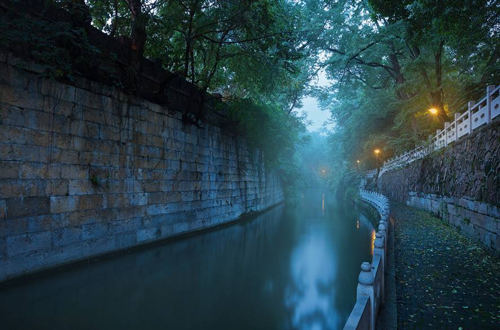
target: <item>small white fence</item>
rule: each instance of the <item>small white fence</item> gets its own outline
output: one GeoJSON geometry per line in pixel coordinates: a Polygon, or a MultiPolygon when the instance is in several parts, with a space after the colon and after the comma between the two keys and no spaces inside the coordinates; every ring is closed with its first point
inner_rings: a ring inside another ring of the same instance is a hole
{"type": "Polygon", "coordinates": [[[380,194],[360,189],[360,198],[376,208],[381,217],[375,239],[373,257],[372,263],[364,262],[361,266],[361,271],[358,278],[357,297],[357,301],[345,325],[344,330],[364,329],[375,330],[376,319],[380,306],[384,304],[385,298],[385,278],[384,274],[387,264],[387,240],[389,225],[388,219],[389,213],[389,203],[387,198],[380,194]]]}
{"type": "Polygon", "coordinates": [[[445,147],[451,143],[479,128],[483,125],[490,123],[496,117],[500,116],[500,86],[491,85],[487,87],[486,94],[479,102],[470,101],[468,104],[468,110],[461,114],[456,114],[453,123],[446,122],[443,130],[438,130],[434,136],[431,136],[428,143],[403,154],[388,160],[384,164],[381,168],[379,173],[379,177],[385,172],[397,169],[402,167],[426,156],[434,151],[445,147]]]}

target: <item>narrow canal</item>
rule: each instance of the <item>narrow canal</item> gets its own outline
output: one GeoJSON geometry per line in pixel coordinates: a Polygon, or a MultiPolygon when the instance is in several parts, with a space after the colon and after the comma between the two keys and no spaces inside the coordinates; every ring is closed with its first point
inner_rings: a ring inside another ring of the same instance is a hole
{"type": "Polygon", "coordinates": [[[342,329],[354,303],[360,262],[370,260],[373,227],[367,217],[351,205],[343,205],[325,190],[306,190],[297,201],[276,207],[252,220],[245,221],[190,237],[125,253],[111,258],[76,266],[20,282],[0,286],[0,329],[262,329],[342,329]]]}

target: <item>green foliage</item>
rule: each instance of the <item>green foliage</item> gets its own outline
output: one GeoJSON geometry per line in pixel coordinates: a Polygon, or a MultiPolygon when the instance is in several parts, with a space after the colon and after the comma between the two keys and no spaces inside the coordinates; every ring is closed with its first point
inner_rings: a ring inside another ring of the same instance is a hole
{"type": "MultiPolygon", "coordinates": [[[[179,73],[204,90],[220,93],[227,99],[251,98],[264,102],[278,102],[287,110],[300,104],[300,98],[306,91],[308,83],[314,73],[314,67],[319,49],[304,44],[304,34],[301,32],[309,27],[299,4],[283,0],[278,1],[264,0],[213,1],[205,0],[177,0],[163,1],[142,1],[142,11],[147,17],[147,41],[145,47],[145,55],[164,66],[169,71],[179,73]]],[[[88,0],[94,26],[114,36],[132,37],[133,18],[126,4],[121,1],[114,2],[98,0],[88,0]]]]}
{"type": "MultiPolygon", "coordinates": [[[[331,137],[331,157],[340,165],[343,161],[346,169],[358,167],[356,160],[360,160],[359,169],[368,169],[381,165],[382,161],[421,144],[456,113],[464,111],[468,100],[476,100],[483,96],[486,85],[500,82],[500,32],[497,28],[500,20],[500,8],[496,2],[486,1],[446,0],[439,3],[430,0],[420,1],[413,0],[395,1],[375,0],[351,2],[346,0],[327,4],[322,11],[317,11],[316,19],[324,20],[326,28],[320,37],[325,54],[324,68],[334,84],[319,93],[323,106],[331,111],[333,119],[337,125],[335,133],[331,137]],[[434,117],[426,111],[432,107],[438,109],[438,117],[434,117]],[[372,152],[376,147],[383,152],[378,157],[372,152]]],[[[310,0],[318,6],[323,2],[310,0]]]]}
{"type": "Polygon", "coordinates": [[[66,78],[73,81],[75,74],[79,74],[75,69],[76,66],[90,63],[93,57],[99,55],[100,51],[94,46],[89,43],[85,30],[81,28],[75,28],[70,23],[56,22],[40,19],[38,20],[19,17],[13,12],[2,13],[0,19],[0,47],[6,48],[29,57],[35,61],[46,65],[45,75],[50,78],[66,78]]]}
{"type": "Polygon", "coordinates": [[[96,175],[92,176],[90,179],[91,183],[95,186],[99,186],[101,181],[100,182],[100,178],[96,175]]]}
{"type": "Polygon", "coordinates": [[[299,138],[299,134],[305,130],[305,126],[302,122],[302,118],[287,114],[279,105],[270,103],[258,103],[249,99],[240,99],[229,102],[227,113],[229,117],[237,123],[236,131],[240,134],[244,136],[248,144],[252,148],[257,148],[262,151],[267,164],[272,165],[280,165],[283,158],[292,156],[295,149],[295,144],[299,138]]]}

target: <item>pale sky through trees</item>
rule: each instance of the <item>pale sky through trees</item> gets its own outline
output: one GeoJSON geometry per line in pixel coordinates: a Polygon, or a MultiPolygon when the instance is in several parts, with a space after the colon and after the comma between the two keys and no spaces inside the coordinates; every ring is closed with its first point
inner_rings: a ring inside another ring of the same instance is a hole
{"type": "MultiPolygon", "coordinates": [[[[317,131],[323,128],[325,122],[330,120],[330,111],[326,110],[321,110],[318,103],[316,98],[308,96],[302,99],[303,106],[299,111],[306,112],[308,120],[312,121],[312,124],[307,127],[308,131],[312,132],[317,131]]],[[[318,75],[318,79],[312,85],[324,87],[330,84],[326,76],[324,71],[320,71],[318,75]]],[[[331,129],[333,125],[329,122],[326,126],[326,128],[331,129]]]]}

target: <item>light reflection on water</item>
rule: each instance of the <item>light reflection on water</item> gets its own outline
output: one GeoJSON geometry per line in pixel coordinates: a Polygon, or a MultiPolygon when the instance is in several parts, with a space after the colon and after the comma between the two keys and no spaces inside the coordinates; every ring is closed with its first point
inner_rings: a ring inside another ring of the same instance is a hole
{"type": "Polygon", "coordinates": [[[333,329],[338,318],[331,292],[326,288],[333,288],[337,269],[335,256],[331,251],[333,250],[329,235],[318,226],[311,226],[302,240],[292,253],[290,268],[292,276],[292,281],[287,288],[285,292],[285,305],[291,309],[291,317],[293,329],[333,329]]]}
{"type": "Polygon", "coordinates": [[[342,329],[354,303],[360,262],[370,260],[373,227],[368,219],[350,205],[342,205],[326,192],[319,190],[309,190],[302,194],[297,203],[277,207],[255,219],[180,240],[135,251],[109,259],[62,271],[27,282],[0,289],[0,328],[11,329],[282,329],[342,329]]]}

